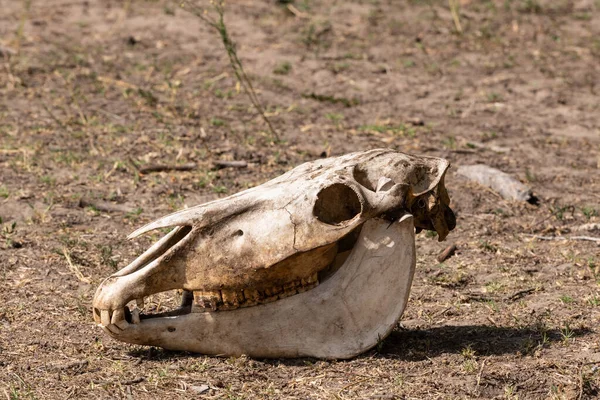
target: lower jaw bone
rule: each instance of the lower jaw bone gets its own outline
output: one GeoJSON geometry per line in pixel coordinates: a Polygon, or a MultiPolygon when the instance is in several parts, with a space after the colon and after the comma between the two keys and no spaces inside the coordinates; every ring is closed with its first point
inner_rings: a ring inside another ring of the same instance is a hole
{"type": "Polygon", "coordinates": [[[112,336],[130,343],[157,346],[173,350],[182,350],[214,355],[238,356],[244,354],[253,357],[311,357],[335,359],[351,358],[373,347],[390,333],[401,316],[407,302],[415,266],[414,226],[412,216],[407,215],[391,225],[388,220],[374,219],[365,222],[358,239],[349,256],[338,271],[313,289],[266,304],[226,311],[208,312],[194,312],[178,316],[142,319],[139,323],[129,324],[127,328],[117,334],[111,332],[112,336]]]}

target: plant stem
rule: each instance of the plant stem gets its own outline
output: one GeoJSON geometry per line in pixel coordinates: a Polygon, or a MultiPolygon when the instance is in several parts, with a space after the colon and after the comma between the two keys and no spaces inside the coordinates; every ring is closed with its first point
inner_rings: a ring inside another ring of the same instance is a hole
{"type": "Polygon", "coordinates": [[[235,42],[231,39],[224,21],[224,0],[210,1],[218,17],[217,21],[210,16],[207,11],[200,8],[185,1],[181,2],[181,7],[185,9],[198,17],[218,32],[229,58],[230,64],[238,81],[253,105],[267,125],[272,135],[276,141],[280,141],[279,135],[268,118],[251,82],[244,69],[242,63],[237,54],[235,42]]]}
{"type": "Polygon", "coordinates": [[[448,0],[451,13],[455,25],[456,31],[460,34],[464,33],[460,22],[459,13],[459,5],[458,0],[448,0]]]}

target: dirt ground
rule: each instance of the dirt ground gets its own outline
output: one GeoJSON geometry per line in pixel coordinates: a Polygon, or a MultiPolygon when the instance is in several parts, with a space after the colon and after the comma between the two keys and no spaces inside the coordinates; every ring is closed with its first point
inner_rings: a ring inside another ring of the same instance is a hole
{"type": "Polygon", "coordinates": [[[331,399],[591,399],[600,397],[600,243],[566,238],[600,236],[589,224],[600,223],[600,1],[461,0],[458,11],[443,0],[324,0],[266,1],[232,0],[227,3],[226,21],[241,58],[282,140],[276,142],[237,85],[218,35],[198,19],[169,1],[0,0],[0,356],[0,395],[10,399],[122,398],[331,399]],[[259,184],[311,159],[379,147],[448,158],[454,164],[446,179],[458,225],[444,243],[423,232],[417,238],[417,270],[408,307],[398,328],[377,348],[350,361],[280,360],[208,357],[120,343],[109,338],[92,321],[91,300],[99,283],[148,247],[158,235],[127,241],[125,236],[143,224],[172,211],[222,197],[259,184]],[[532,187],[539,205],[504,200],[494,192],[456,175],[457,166],[482,163],[501,169],[532,187]],[[193,170],[139,173],[150,164],[197,164],[193,170]],[[435,256],[451,242],[458,246],[457,254],[440,264],[435,256]],[[245,160],[249,167],[216,169],[216,160],[245,160]]]}

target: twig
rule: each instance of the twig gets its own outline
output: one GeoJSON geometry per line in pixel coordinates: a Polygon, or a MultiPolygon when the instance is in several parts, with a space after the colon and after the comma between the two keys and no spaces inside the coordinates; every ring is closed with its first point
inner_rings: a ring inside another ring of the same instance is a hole
{"type": "Polygon", "coordinates": [[[458,0],[448,0],[449,5],[452,16],[455,25],[456,31],[460,34],[464,33],[460,22],[458,9],[459,7],[458,0]]]}
{"type": "Polygon", "coordinates": [[[583,385],[584,387],[583,380],[583,371],[584,365],[582,365],[579,370],[579,381],[578,386],[579,384],[579,390],[577,399],[580,400],[583,398],[583,385]]]}
{"type": "Polygon", "coordinates": [[[505,300],[509,301],[515,301],[527,295],[536,291],[536,289],[534,288],[530,288],[528,289],[522,290],[517,292],[510,296],[505,300]]]}
{"type": "Polygon", "coordinates": [[[24,30],[25,24],[30,15],[31,0],[26,0],[22,3],[24,3],[24,9],[20,19],[19,24],[17,30],[17,41],[16,45],[17,49],[17,53],[20,54],[21,52],[21,46],[24,39],[24,30]]]}
{"type": "Polygon", "coordinates": [[[207,80],[206,79],[206,84],[209,85],[211,85],[219,81],[228,77],[229,77],[229,74],[226,72],[224,72],[214,77],[207,80]]]}
{"type": "Polygon", "coordinates": [[[42,105],[45,110],[54,121],[58,124],[60,128],[65,129],[67,129],[63,122],[58,119],[44,102],[42,105]]]}
{"type": "Polygon", "coordinates": [[[91,207],[97,211],[106,212],[114,212],[127,213],[134,212],[135,210],[123,205],[115,204],[108,202],[97,200],[99,201],[93,201],[89,199],[85,198],[81,198],[79,201],[79,207],[91,207]]]}
{"type": "Polygon", "coordinates": [[[76,276],[80,281],[89,284],[91,283],[90,279],[84,276],[81,271],[77,265],[73,263],[70,255],[68,251],[65,246],[65,248],[63,248],[63,254],[68,264],[69,268],[76,276]]]}
{"type": "Polygon", "coordinates": [[[138,89],[138,86],[135,85],[124,81],[103,76],[99,76],[95,79],[103,83],[109,84],[128,89],[138,89]]]}
{"type": "Polygon", "coordinates": [[[591,241],[595,242],[600,243],[600,238],[591,237],[587,236],[572,236],[567,239],[572,240],[576,240],[587,241],[591,241]]]}
{"type": "Polygon", "coordinates": [[[229,167],[234,168],[244,168],[248,165],[247,161],[242,160],[240,161],[231,161],[219,160],[214,162],[214,165],[218,168],[225,168],[229,167]]]}
{"type": "Polygon", "coordinates": [[[113,165],[113,166],[109,172],[105,173],[104,178],[105,180],[109,178],[116,170],[117,172],[117,170],[119,166],[119,162],[117,160],[113,165]]]}
{"type": "Polygon", "coordinates": [[[132,158],[130,157],[129,156],[128,160],[130,164],[135,171],[138,175],[142,173],[141,172],[139,168],[132,158]]]}
{"type": "MultiPolygon", "coordinates": [[[[557,216],[557,214],[562,211],[559,209],[560,210],[555,210],[551,211],[551,215],[542,219],[538,221],[534,221],[531,225],[526,228],[527,230],[531,230],[551,218],[557,216]]],[[[571,216],[573,216],[575,210],[573,206],[569,206],[565,208],[571,211],[571,216]]]]}
{"type": "Polygon", "coordinates": [[[437,261],[441,263],[442,262],[449,258],[454,254],[457,249],[457,247],[455,244],[451,244],[437,256],[437,261]]]}
{"type": "Polygon", "coordinates": [[[60,370],[74,369],[78,371],[85,367],[89,364],[88,360],[78,360],[67,364],[59,365],[54,366],[55,369],[60,370]]]}
{"type": "Polygon", "coordinates": [[[119,121],[122,122],[123,122],[127,119],[123,117],[108,111],[104,110],[100,108],[97,108],[93,110],[100,113],[101,113],[109,117],[119,121]]]}
{"type": "Polygon", "coordinates": [[[571,236],[567,237],[559,236],[544,236],[532,235],[526,234],[526,236],[531,236],[532,239],[543,240],[551,241],[552,240],[561,240],[584,241],[590,241],[598,243],[600,243],[600,238],[585,236],[571,236]]]}
{"type": "Polygon", "coordinates": [[[477,377],[476,385],[477,389],[480,385],[480,383],[481,379],[485,364],[487,360],[487,358],[484,358],[481,364],[480,370],[477,377]]]}
{"type": "Polygon", "coordinates": [[[367,378],[357,380],[346,385],[339,390],[337,394],[338,394],[338,396],[345,390],[351,387],[369,380],[377,379],[377,377],[365,377],[367,378]]]}
{"type": "Polygon", "coordinates": [[[288,10],[295,16],[302,19],[309,18],[309,15],[300,11],[292,4],[288,4],[287,7],[288,10]]]}
{"type": "Polygon", "coordinates": [[[477,151],[472,149],[452,149],[449,151],[458,154],[473,154],[477,153],[477,151]]]}
{"type": "Polygon", "coordinates": [[[550,219],[554,216],[554,214],[553,212],[550,216],[542,218],[541,220],[536,221],[532,222],[529,226],[524,229],[529,230],[531,231],[539,225],[546,221],[550,219]]]}
{"type": "Polygon", "coordinates": [[[583,371],[584,367],[588,365],[596,364],[600,363],[597,361],[590,361],[592,362],[587,362],[583,363],[580,367],[579,384],[579,391],[578,400],[581,400],[583,397],[584,384],[583,371]]]}
{"type": "Polygon", "coordinates": [[[146,379],[143,377],[138,377],[131,380],[123,381],[114,380],[112,381],[105,381],[91,380],[90,383],[101,386],[110,385],[112,384],[129,385],[140,383],[144,381],[146,379]]]}
{"type": "Polygon", "coordinates": [[[435,313],[431,316],[431,319],[435,318],[442,315],[451,309],[452,309],[451,305],[450,307],[447,307],[442,310],[435,313]]]}
{"type": "Polygon", "coordinates": [[[184,164],[167,165],[155,164],[149,165],[139,168],[139,172],[143,174],[154,172],[173,171],[186,171],[195,170],[198,166],[194,163],[188,163],[184,164]]]}
{"type": "Polygon", "coordinates": [[[119,382],[123,385],[130,385],[140,383],[144,381],[146,379],[143,377],[138,377],[131,380],[125,381],[123,381],[119,382]]]}
{"type": "Polygon", "coordinates": [[[485,143],[478,142],[472,141],[468,141],[468,144],[475,147],[476,148],[480,148],[493,151],[493,152],[500,153],[508,153],[512,150],[510,148],[493,145],[489,145],[485,143]]]}

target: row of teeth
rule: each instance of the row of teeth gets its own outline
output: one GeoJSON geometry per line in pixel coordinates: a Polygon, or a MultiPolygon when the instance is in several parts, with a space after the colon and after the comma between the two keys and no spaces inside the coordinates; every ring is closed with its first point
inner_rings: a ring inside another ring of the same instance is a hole
{"type": "MultiPolygon", "coordinates": [[[[277,286],[263,290],[246,289],[240,290],[229,290],[193,291],[193,301],[191,301],[191,312],[223,311],[269,303],[281,299],[310,290],[318,285],[318,275],[315,273],[309,277],[288,283],[282,286],[277,286]]],[[[144,298],[136,299],[136,307],[130,310],[132,322],[136,324],[140,322],[140,315],[145,305],[144,298]]],[[[192,292],[183,292],[182,306],[190,303],[192,292]]]]}
{"type": "Polygon", "coordinates": [[[240,290],[224,290],[202,291],[194,291],[193,295],[194,299],[191,312],[201,312],[222,310],[223,311],[269,303],[281,299],[310,290],[318,285],[318,277],[316,273],[309,277],[288,283],[282,286],[278,286],[263,290],[246,289],[240,290]]]}

